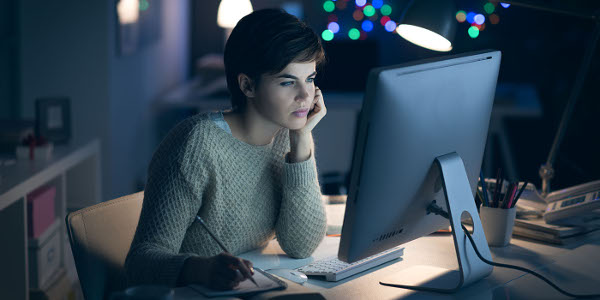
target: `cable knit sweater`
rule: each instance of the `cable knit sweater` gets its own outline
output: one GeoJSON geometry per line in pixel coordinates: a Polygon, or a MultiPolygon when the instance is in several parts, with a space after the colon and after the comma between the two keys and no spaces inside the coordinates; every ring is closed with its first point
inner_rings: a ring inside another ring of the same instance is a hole
{"type": "Polygon", "coordinates": [[[181,269],[186,258],[195,255],[209,257],[223,252],[199,223],[194,221],[196,215],[201,216],[211,230],[234,255],[264,246],[275,236],[283,250],[291,257],[302,258],[310,256],[324,237],[326,229],[326,218],[320,192],[314,155],[304,162],[287,163],[285,157],[290,150],[288,129],[281,129],[269,145],[255,146],[242,142],[213,122],[210,114],[198,114],[179,123],[160,144],[150,163],[140,220],[125,263],[128,286],[145,283],[175,286],[181,269]]]}

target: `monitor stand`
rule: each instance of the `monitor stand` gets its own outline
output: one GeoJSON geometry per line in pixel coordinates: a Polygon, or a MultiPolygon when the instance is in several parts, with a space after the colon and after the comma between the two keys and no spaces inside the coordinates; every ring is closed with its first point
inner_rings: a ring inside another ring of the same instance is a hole
{"type": "Polygon", "coordinates": [[[479,259],[461,227],[461,215],[465,212],[469,213],[473,221],[473,231],[472,236],[477,247],[482,256],[492,261],[490,250],[487,244],[475,203],[470,187],[463,162],[459,155],[454,152],[436,158],[435,162],[441,174],[448,213],[450,221],[458,265],[458,270],[453,270],[432,266],[415,266],[403,270],[398,274],[394,274],[379,283],[383,285],[424,291],[452,293],[487,276],[492,272],[493,268],[479,259]]]}

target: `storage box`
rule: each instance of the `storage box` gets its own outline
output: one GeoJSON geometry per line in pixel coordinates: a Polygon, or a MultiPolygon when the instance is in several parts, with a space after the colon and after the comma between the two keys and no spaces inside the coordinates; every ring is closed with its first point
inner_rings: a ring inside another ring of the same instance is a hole
{"type": "Polygon", "coordinates": [[[56,219],[50,227],[38,238],[28,240],[29,273],[30,283],[30,288],[43,288],[48,282],[50,278],[61,265],[61,247],[60,220],[56,219]]]}
{"type": "Polygon", "coordinates": [[[55,221],[55,205],[56,187],[50,185],[48,186],[43,186],[39,188],[27,195],[28,219],[28,238],[37,238],[55,221]]]}

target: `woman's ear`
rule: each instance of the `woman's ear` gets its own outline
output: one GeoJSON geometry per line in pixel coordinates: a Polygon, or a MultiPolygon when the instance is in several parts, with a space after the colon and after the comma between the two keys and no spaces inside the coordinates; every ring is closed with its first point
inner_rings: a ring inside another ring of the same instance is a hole
{"type": "Polygon", "coordinates": [[[238,74],[238,84],[241,90],[245,95],[247,98],[251,98],[255,97],[255,86],[253,81],[250,77],[243,73],[238,74]]]}

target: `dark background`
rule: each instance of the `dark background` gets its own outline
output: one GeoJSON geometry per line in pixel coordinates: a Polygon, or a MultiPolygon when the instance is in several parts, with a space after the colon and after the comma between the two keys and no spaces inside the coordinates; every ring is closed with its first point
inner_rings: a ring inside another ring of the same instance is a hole
{"type": "MultiPolygon", "coordinates": [[[[72,104],[74,140],[83,140],[98,136],[102,140],[103,162],[103,198],[110,199],[136,191],[143,186],[147,165],[158,142],[154,136],[154,103],[195,75],[196,60],[206,54],[223,52],[223,31],[216,23],[218,1],[182,0],[162,1],[158,40],[141,47],[133,54],[121,55],[118,50],[118,30],[113,1],[90,3],[67,1],[0,0],[0,119],[33,119],[33,102],[39,97],[68,96],[72,104]]],[[[385,32],[378,24],[365,41],[356,41],[336,37],[332,42],[324,42],[329,61],[320,74],[319,84],[332,91],[361,91],[369,68],[433,57],[486,49],[502,50],[502,59],[499,84],[532,84],[539,95],[543,112],[542,118],[533,120],[515,118],[508,122],[509,134],[515,153],[521,180],[529,180],[539,186],[538,167],[545,161],[593,29],[594,22],[513,5],[507,9],[497,8],[501,23],[487,26],[477,39],[469,38],[466,24],[458,24],[453,50],[446,54],[430,51],[408,43],[396,34],[385,32]]],[[[600,93],[597,87],[600,82],[598,51],[597,48],[581,94],[555,165],[556,175],[551,188],[555,189],[600,179],[599,133],[600,93]]],[[[322,7],[324,1],[302,0],[304,20],[320,35],[327,25],[327,14],[322,7]]],[[[551,1],[539,0],[534,3],[591,13],[600,9],[599,1],[551,1]]],[[[484,0],[456,0],[457,9],[482,11],[484,0]]],[[[409,1],[385,0],[393,7],[392,20],[397,20],[409,1]]],[[[273,0],[252,0],[255,9],[280,6],[287,1],[273,0]]],[[[346,11],[343,24],[354,24],[346,11]]]]}

